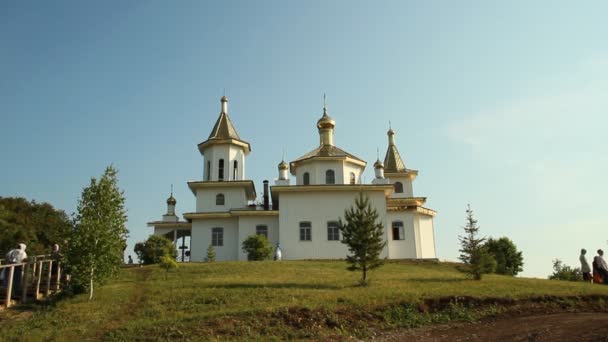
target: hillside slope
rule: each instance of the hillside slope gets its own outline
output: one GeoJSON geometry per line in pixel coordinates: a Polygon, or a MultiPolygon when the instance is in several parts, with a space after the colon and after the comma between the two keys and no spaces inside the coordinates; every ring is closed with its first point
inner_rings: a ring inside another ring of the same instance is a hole
{"type": "Polygon", "coordinates": [[[469,280],[451,264],[413,261],[390,262],[370,274],[371,284],[364,288],[357,286],[359,273],[347,271],[345,261],[271,261],[265,262],[223,262],[200,264],[181,264],[178,270],[167,273],[156,266],[139,267],[124,269],[119,278],[98,290],[90,303],[84,295],[58,301],[50,305],[32,306],[30,310],[11,310],[0,313],[0,328],[4,337],[67,340],[97,339],[112,340],[197,340],[213,338],[347,338],[351,336],[367,338],[386,330],[459,320],[468,321],[491,315],[532,311],[565,310],[605,311],[608,297],[608,287],[580,282],[567,282],[507,277],[492,275],[481,281],[469,280]]]}

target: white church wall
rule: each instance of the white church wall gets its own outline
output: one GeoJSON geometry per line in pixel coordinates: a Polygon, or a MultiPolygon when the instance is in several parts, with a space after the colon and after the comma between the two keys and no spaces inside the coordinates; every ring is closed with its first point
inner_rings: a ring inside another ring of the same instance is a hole
{"type": "Polygon", "coordinates": [[[274,247],[279,240],[279,232],[278,225],[279,227],[278,216],[240,216],[238,220],[239,231],[238,236],[238,246],[239,260],[247,260],[247,255],[243,252],[241,247],[244,240],[256,233],[256,226],[261,225],[266,225],[268,228],[268,239],[272,246],[274,247]]]}
{"type": "Polygon", "coordinates": [[[207,172],[207,161],[211,161],[211,169],[210,167],[211,175],[209,180],[214,181],[219,181],[219,160],[224,158],[224,181],[231,181],[235,180],[234,175],[234,161],[238,161],[237,168],[237,176],[236,180],[241,180],[245,179],[245,172],[246,168],[245,161],[245,154],[243,150],[240,146],[236,146],[225,144],[214,145],[207,148],[204,153],[204,165],[203,180],[208,180],[206,172],[207,172]]]}
{"type": "Polygon", "coordinates": [[[361,180],[360,177],[362,173],[363,169],[361,166],[350,163],[344,162],[343,169],[343,173],[342,177],[344,181],[344,184],[350,184],[350,176],[351,172],[355,174],[355,180],[356,184],[361,184],[361,180]]]}
{"type": "Polygon", "coordinates": [[[417,254],[416,233],[414,221],[414,216],[412,212],[404,211],[390,211],[387,215],[387,224],[384,228],[388,235],[388,241],[389,259],[403,259],[416,258],[417,254]],[[393,238],[392,225],[394,221],[399,221],[403,222],[404,232],[404,240],[394,240],[393,238]]]}
{"type": "Polygon", "coordinates": [[[173,231],[175,229],[173,228],[168,228],[162,227],[164,228],[156,227],[154,229],[154,235],[159,235],[161,236],[173,231]]]}
{"type": "MultiPolygon", "coordinates": [[[[303,259],[344,259],[348,253],[347,247],[339,241],[328,241],[327,225],[328,221],[337,221],[340,217],[344,218],[344,210],[354,204],[354,200],[358,194],[357,189],[350,192],[314,192],[280,193],[280,213],[279,217],[280,233],[280,242],[283,252],[283,257],[290,260],[303,259]],[[311,223],[311,241],[300,241],[300,224],[303,220],[311,223]]],[[[386,200],[382,191],[365,191],[370,198],[371,204],[380,213],[380,219],[385,226],[386,220],[384,214],[386,210],[386,200]]],[[[386,249],[382,252],[382,257],[387,255],[386,249]]],[[[387,234],[385,230],[384,234],[386,239],[387,234]]]]}
{"type": "Polygon", "coordinates": [[[309,163],[305,163],[297,167],[296,176],[297,185],[303,185],[303,177],[304,173],[308,172],[310,176],[310,185],[319,185],[326,184],[326,171],[330,169],[334,170],[335,176],[335,184],[344,184],[344,169],[342,161],[325,161],[317,160],[309,163]]]}
{"type": "Polygon", "coordinates": [[[197,189],[196,212],[225,212],[235,208],[242,208],[247,206],[247,200],[245,190],[241,188],[206,188],[204,189],[197,189]],[[216,195],[223,194],[225,199],[224,205],[216,205],[216,195]]]}
{"type": "Polygon", "coordinates": [[[412,179],[408,177],[399,177],[391,176],[389,177],[390,183],[394,185],[397,182],[401,182],[403,186],[403,193],[399,193],[393,192],[390,197],[393,198],[400,198],[413,197],[413,190],[412,179]]]}
{"type": "Polygon", "coordinates": [[[191,261],[198,262],[205,261],[208,246],[212,243],[212,228],[218,227],[223,229],[223,246],[214,246],[217,261],[236,260],[238,257],[238,218],[228,218],[224,219],[193,220],[192,224],[191,251],[191,261]]]}
{"type": "Polygon", "coordinates": [[[418,221],[418,228],[420,236],[420,252],[418,256],[420,258],[436,258],[435,243],[434,238],[434,231],[433,218],[426,215],[416,214],[418,221]]]}

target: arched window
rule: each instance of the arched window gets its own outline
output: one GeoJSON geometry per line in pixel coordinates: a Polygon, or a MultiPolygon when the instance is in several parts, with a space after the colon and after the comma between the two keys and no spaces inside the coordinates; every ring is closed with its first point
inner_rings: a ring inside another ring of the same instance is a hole
{"type": "Polygon", "coordinates": [[[335,173],[332,169],[326,171],[326,184],[335,184],[335,173]]]}
{"type": "Polygon", "coordinates": [[[216,205],[224,205],[225,203],[225,196],[222,194],[217,194],[216,197],[216,205]]]}
{"type": "Polygon", "coordinates": [[[394,186],[395,190],[395,193],[403,193],[403,184],[400,182],[395,182],[394,186]]]}
{"type": "Polygon", "coordinates": [[[211,162],[209,161],[207,161],[206,178],[206,179],[208,182],[211,178],[211,162]]]}
{"type": "Polygon", "coordinates": [[[308,172],[305,172],[303,175],[303,185],[309,185],[310,183],[310,176],[308,172]]]}
{"type": "Polygon", "coordinates": [[[238,170],[238,162],[235,160],[233,163],[233,180],[237,180],[238,170]]]}
{"type": "Polygon", "coordinates": [[[350,175],[350,184],[352,185],[356,184],[356,178],[355,173],[351,172],[350,175]]]}
{"type": "Polygon", "coordinates": [[[219,161],[218,172],[218,180],[222,181],[223,179],[224,181],[224,159],[220,159],[219,161]]]}

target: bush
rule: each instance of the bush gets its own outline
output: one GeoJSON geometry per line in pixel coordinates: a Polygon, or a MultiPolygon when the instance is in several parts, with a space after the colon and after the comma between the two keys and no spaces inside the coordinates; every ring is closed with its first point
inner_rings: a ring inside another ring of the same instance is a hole
{"type": "Polygon", "coordinates": [[[215,250],[212,244],[211,243],[208,247],[207,251],[207,255],[205,259],[205,261],[210,262],[215,262],[216,260],[216,255],[215,250]]]}
{"type": "Polygon", "coordinates": [[[562,261],[558,259],[553,259],[553,266],[554,272],[548,278],[552,280],[560,280],[573,281],[577,281],[582,279],[582,274],[581,269],[577,267],[573,268],[562,263],[562,261]]]}
{"type": "Polygon", "coordinates": [[[174,259],[177,257],[177,251],[171,240],[168,239],[162,236],[152,235],[144,242],[140,242],[135,245],[134,250],[138,257],[140,263],[147,264],[156,264],[160,263],[163,256],[168,256],[174,259]]]}
{"type": "Polygon", "coordinates": [[[174,258],[173,258],[168,255],[163,255],[160,259],[160,261],[159,266],[164,269],[166,270],[165,279],[167,279],[167,275],[170,269],[177,269],[178,265],[174,258]]]}
{"type": "Polygon", "coordinates": [[[255,234],[248,237],[242,244],[242,250],[248,255],[248,260],[253,261],[258,261],[270,259],[273,249],[268,240],[264,235],[255,234]]]}
{"type": "Polygon", "coordinates": [[[485,246],[489,253],[493,255],[496,261],[496,273],[499,274],[514,276],[523,270],[523,259],[522,252],[518,251],[514,243],[508,237],[502,237],[496,240],[491,238],[486,241],[485,246]]]}

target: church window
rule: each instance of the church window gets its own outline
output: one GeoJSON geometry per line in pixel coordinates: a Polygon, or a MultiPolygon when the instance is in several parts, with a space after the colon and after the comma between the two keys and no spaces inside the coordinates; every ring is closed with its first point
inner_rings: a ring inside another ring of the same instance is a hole
{"type": "Polygon", "coordinates": [[[217,194],[216,197],[216,205],[225,205],[225,198],[224,194],[217,194]]]}
{"type": "Polygon", "coordinates": [[[403,222],[399,221],[393,221],[392,224],[392,228],[393,240],[404,240],[405,238],[403,222]]]}
{"type": "Polygon", "coordinates": [[[218,180],[223,181],[224,179],[224,159],[220,159],[219,161],[218,172],[218,180]]]}
{"type": "Polygon", "coordinates": [[[233,180],[237,180],[238,170],[238,162],[235,160],[233,163],[233,180]]]}
{"type": "Polygon", "coordinates": [[[212,228],[212,246],[218,247],[219,246],[223,246],[223,228],[219,227],[215,227],[217,228],[212,228]]]}
{"type": "Polygon", "coordinates": [[[338,222],[334,221],[331,221],[327,223],[328,242],[329,241],[339,241],[340,239],[340,235],[338,226],[338,222]]]}
{"type": "Polygon", "coordinates": [[[356,184],[356,178],[355,173],[351,172],[350,175],[350,184],[352,185],[356,184]]]}
{"type": "Polygon", "coordinates": [[[396,193],[403,193],[403,184],[401,182],[397,182],[394,184],[395,192],[396,193]]]}
{"type": "Polygon", "coordinates": [[[207,161],[206,178],[207,181],[209,181],[211,177],[211,162],[209,161],[207,161]]]}
{"type": "Polygon", "coordinates": [[[335,184],[335,173],[332,169],[326,171],[326,184],[335,184]]]}
{"type": "Polygon", "coordinates": [[[265,225],[257,225],[256,228],[256,234],[258,235],[262,235],[268,238],[268,227],[265,225]]]}
{"type": "Polygon", "coordinates": [[[306,171],[303,175],[303,185],[309,185],[310,183],[310,174],[307,172],[306,171]]]}
{"type": "Polygon", "coordinates": [[[300,222],[300,241],[311,241],[311,223],[309,222],[300,222]]]}

